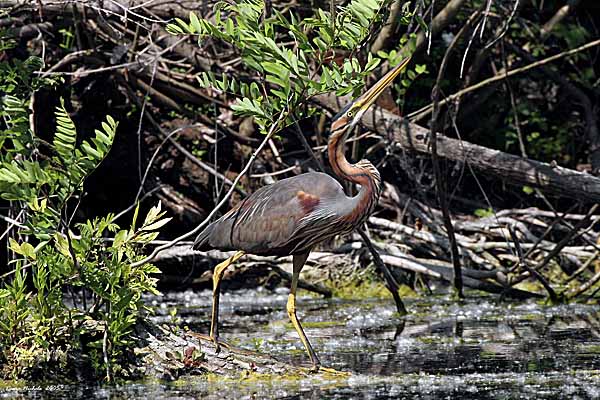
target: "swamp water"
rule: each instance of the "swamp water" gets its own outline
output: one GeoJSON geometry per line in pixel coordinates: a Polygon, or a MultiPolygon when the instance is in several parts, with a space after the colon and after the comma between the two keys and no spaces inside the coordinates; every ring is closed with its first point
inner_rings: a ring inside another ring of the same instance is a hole
{"type": "MultiPolygon", "coordinates": [[[[298,297],[298,312],[308,336],[325,366],[351,372],[350,377],[252,377],[238,380],[196,377],[167,383],[136,383],[113,387],[55,386],[47,388],[32,387],[19,390],[0,389],[0,398],[22,398],[187,399],[198,398],[217,399],[272,398],[389,399],[404,398],[437,399],[453,398],[466,399],[577,399],[600,398],[600,310],[597,306],[567,305],[548,307],[533,303],[497,303],[494,297],[480,297],[472,294],[460,305],[443,295],[407,301],[410,315],[398,318],[391,299],[349,300],[298,297]]],[[[269,354],[281,361],[308,366],[308,358],[285,312],[288,289],[281,289],[274,293],[261,290],[226,292],[221,295],[221,338],[234,346],[269,354]]],[[[197,332],[208,332],[211,292],[187,292],[171,293],[147,300],[157,306],[156,321],[170,321],[169,310],[176,306],[182,324],[197,332]]]]}

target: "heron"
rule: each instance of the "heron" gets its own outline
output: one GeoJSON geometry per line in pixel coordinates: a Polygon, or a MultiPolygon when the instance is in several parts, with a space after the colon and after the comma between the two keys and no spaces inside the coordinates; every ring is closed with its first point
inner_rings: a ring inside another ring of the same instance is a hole
{"type": "Polygon", "coordinates": [[[347,105],[332,119],[327,148],[329,162],[334,173],[339,179],[360,185],[358,193],[354,196],[347,196],[340,182],[328,174],[319,172],[308,172],[262,187],[240,202],[224,215],[207,226],[196,238],[193,248],[200,251],[215,249],[226,251],[236,250],[235,254],[215,267],[213,273],[213,295],[210,337],[219,352],[219,330],[218,324],[220,285],[225,270],[245,254],[284,256],[293,256],[293,269],[290,293],[286,307],[288,315],[310,359],[313,371],[318,371],[322,364],[308,339],[296,314],[296,293],[300,273],[311,251],[315,246],[336,235],[349,233],[363,224],[373,211],[381,194],[381,175],[369,160],[361,160],[352,165],[345,157],[345,143],[350,133],[377,98],[407,66],[411,58],[406,58],[386,74],[361,96],[347,105]]]}

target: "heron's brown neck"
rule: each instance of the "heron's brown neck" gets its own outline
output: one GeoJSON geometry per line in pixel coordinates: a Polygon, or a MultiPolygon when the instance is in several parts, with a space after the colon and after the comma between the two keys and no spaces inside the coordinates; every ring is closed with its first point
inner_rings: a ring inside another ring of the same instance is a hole
{"type": "Polygon", "coordinates": [[[345,142],[348,135],[348,129],[343,132],[335,132],[330,136],[328,144],[328,154],[330,163],[336,175],[342,179],[361,185],[360,191],[357,197],[357,203],[356,208],[353,212],[353,218],[364,215],[366,218],[368,216],[379,199],[381,191],[381,179],[378,171],[370,162],[363,160],[356,164],[352,164],[345,158],[345,142]]]}

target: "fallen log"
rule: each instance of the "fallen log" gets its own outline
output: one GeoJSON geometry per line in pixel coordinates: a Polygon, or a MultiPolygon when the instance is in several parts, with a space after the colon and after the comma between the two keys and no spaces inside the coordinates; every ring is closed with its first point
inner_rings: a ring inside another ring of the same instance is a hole
{"type": "MultiPolygon", "coordinates": [[[[423,274],[452,283],[453,278],[453,267],[450,263],[437,260],[428,260],[405,256],[401,256],[381,255],[383,261],[390,266],[400,268],[414,272],[423,274]]],[[[509,287],[505,287],[481,278],[493,278],[496,276],[490,275],[485,275],[480,271],[463,268],[463,281],[465,286],[490,293],[503,294],[508,297],[519,299],[536,298],[543,298],[544,296],[539,294],[509,287]]]]}

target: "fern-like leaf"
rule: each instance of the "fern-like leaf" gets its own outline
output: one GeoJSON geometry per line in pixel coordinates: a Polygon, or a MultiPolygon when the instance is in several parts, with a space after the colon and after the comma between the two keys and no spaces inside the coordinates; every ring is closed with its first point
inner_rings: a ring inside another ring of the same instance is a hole
{"type": "Polygon", "coordinates": [[[85,140],[82,142],[81,149],[86,156],[97,164],[104,159],[112,146],[115,136],[118,123],[110,116],[106,116],[106,122],[101,122],[102,130],[96,129],[95,132],[95,137],[91,139],[94,145],[93,147],[89,142],[85,140]]]}
{"type": "Polygon", "coordinates": [[[61,158],[66,164],[70,164],[73,159],[75,146],[77,135],[76,128],[73,122],[65,108],[63,99],[62,98],[60,106],[56,107],[55,116],[57,125],[53,142],[54,148],[61,158]]]}

